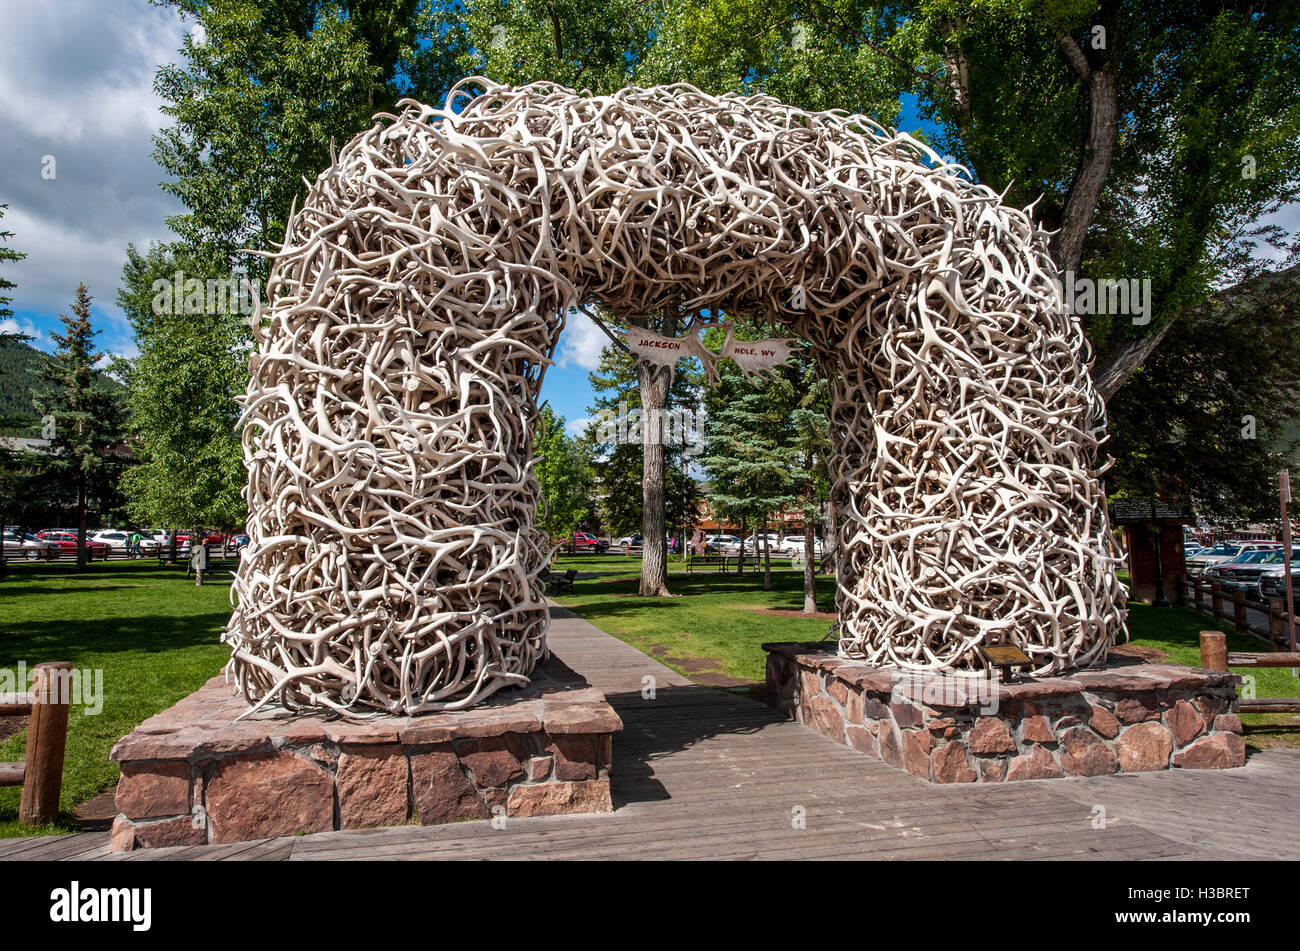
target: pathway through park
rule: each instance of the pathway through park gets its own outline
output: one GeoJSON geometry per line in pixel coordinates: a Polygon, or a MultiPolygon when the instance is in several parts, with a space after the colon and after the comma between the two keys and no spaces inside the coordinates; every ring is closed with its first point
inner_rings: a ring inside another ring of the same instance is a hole
{"type": "Polygon", "coordinates": [[[696,684],[554,604],[550,645],[568,664],[605,692],[626,725],[614,742],[613,814],[510,819],[498,830],[487,821],[318,834],[227,845],[158,849],[115,855],[107,850],[107,832],[0,841],[0,859],[221,860],[264,859],[778,859],[1206,859],[1300,858],[1300,824],[1288,821],[1300,781],[1300,749],[1257,752],[1244,768],[1226,771],[1177,771],[978,786],[933,786],[788,721],[753,700],[696,684]],[[645,697],[646,678],[653,678],[654,698],[645,697]]]}

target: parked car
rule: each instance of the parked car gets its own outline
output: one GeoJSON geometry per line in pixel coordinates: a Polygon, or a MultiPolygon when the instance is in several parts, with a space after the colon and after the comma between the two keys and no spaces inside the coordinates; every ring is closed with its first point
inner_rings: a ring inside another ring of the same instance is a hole
{"type": "Polygon", "coordinates": [[[741,539],[737,536],[725,534],[716,534],[705,537],[706,551],[715,551],[722,554],[737,554],[741,546],[741,539]]]}
{"type": "MultiPolygon", "coordinates": [[[[1261,573],[1258,580],[1259,593],[1261,600],[1280,599],[1285,599],[1285,570],[1282,563],[1266,566],[1261,573]]],[[[1292,581],[1292,593],[1293,601],[1300,601],[1300,559],[1293,554],[1293,559],[1291,563],[1292,581]]]]}
{"type": "MultiPolygon", "coordinates": [[[[78,547],[78,533],[56,530],[48,530],[37,533],[36,537],[44,541],[52,541],[58,544],[61,553],[75,557],[78,547]]],[[[88,533],[86,541],[87,558],[92,560],[97,558],[102,559],[107,559],[110,549],[108,545],[103,543],[94,541],[92,536],[88,533]]]]}
{"type": "Polygon", "coordinates": [[[19,536],[16,531],[6,530],[2,534],[5,558],[23,558],[30,561],[52,560],[58,557],[61,552],[61,546],[56,542],[43,540],[29,533],[19,536]]]}
{"type": "Polygon", "coordinates": [[[104,529],[94,533],[91,537],[96,543],[103,544],[116,551],[125,551],[131,532],[113,529],[104,529]]]}
{"type": "MultiPolygon", "coordinates": [[[[1264,572],[1275,566],[1280,568],[1283,558],[1283,550],[1261,551],[1246,552],[1231,561],[1209,566],[1202,575],[1202,580],[1208,582],[1218,582],[1221,588],[1229,591],[1242,590],[1252,599],[1261,599],[1260,579],[1264,572]]],[[[1292,559],[1300,557],[1300,550],[1292,549],[1292,559]]]]}
{"type": "Polygon", "coordinates": [[[1197,578],[1211,565],[1218,564],[1236,559],[1240,555],[1254,551],[1278,550],[1281,546],[1279,542],[1220,542],[1186,560],[1185,565],[1188,577],[1197,578]]]}
{"type": "MultiPolygon", "coordinates": [[[[756,551],[761,554],[762,550],[762,541],[764,536],[760,535],[752,535],[744,541],[744,545],[746,552],[752,553],[756,551]]],[[[776,551],[780,551],[780,537],[774,533],[767,533],[766,537],[772,550],[776,551]]]]}
{"type": "Polygon", "coordinates": [[[590,552],[604,552],[609,546],[605,540],[597,538],[589,533],[583,532],[577,532],[567,541],[568,545],[579,551],[590,552]]]}
{"type": "MultiPolygon", "coordinates": [[[[805,536],[788,536],[781,541],[780,546],[781,551],[794,557],[802,557],[806,552],[805,536]]],[[[823,543],[820,537],[813,537],[813,544],[814,555],[819,555],[823,554],[823,543]]]]}
{"type": "Polygon", "coordinates": [[[614,542],[612,547],[618,548],[641,547],[643,543],[643,536],[639,533],[635,533],[619,538],[614,542]]]}

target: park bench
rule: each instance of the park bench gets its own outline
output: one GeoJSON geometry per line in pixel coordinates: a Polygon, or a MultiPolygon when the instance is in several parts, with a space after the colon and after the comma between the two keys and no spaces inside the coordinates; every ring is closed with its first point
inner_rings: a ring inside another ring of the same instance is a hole
{"type": "Polygon", "coordinates": [[[538,577],[545,583],[548,594],[557,594],[565,592],[574,593],[574,584],[577,574],[577,569],[569,569],[561,576],[552,574],[548,569],[544,569],[538,577]]]}
{"type": "Polygon", "coordinates": [[[18,820],[22,825],[39,825],[52,822],[58,817],[71,694],[72,665],[66,661],[37,664],[33,671],[32,692],[0,694],[0,716],[27,716],[29,720],[25,762],[0,762],[0,786],[22,786],[18,820]]]}
{"type": "Polygon", "coordinates": [[[687,557],[687,571],[691,574],[696,566],[712,566],[717,571],[724,573],[728,571],[728,562],[734,560],[738,562],[739,556],[733,556],[720,553],[707,553],[703,554],[692,554],[687,557]]]}

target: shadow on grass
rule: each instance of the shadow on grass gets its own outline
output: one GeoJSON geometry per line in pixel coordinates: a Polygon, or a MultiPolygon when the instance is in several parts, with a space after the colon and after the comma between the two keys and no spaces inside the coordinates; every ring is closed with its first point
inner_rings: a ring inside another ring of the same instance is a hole
{"type": "Polygon", "coordinates": [[[100,619],[89,621],[68,620],[28,621],[6,626],[0,633],[0,663],[68,658],[78,653],[98,654],[122,652],[156,653],[216,642],[230,614],[224,611],[176,616],[161,615],[100,619]],[[60,654],[59,658],[47,657],[52,652],[60,654]]]}

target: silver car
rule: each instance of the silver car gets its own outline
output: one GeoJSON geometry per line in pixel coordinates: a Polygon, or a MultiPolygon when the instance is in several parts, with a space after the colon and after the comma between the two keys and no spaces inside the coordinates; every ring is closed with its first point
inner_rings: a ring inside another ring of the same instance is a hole
{"type": "Polygon", "coordinates": [[[1198,578],[1208,566],[1234,560],[1244,554],[1256,551],[1271,551],[1280,549],[1280,544],[1275,542],[1220,542],[1212,547],[1199,552],[1185,561],[1186,574],[1191,578],[1198,578]]]}
{"type": "Polygon", "coordinates": [[[61,546],[56,542],[42,540],[31,534],[25,534],[21,537],[14,531],[6,529],[3,533],[3,550],[6,558],[23,558],[29,561],[37,561],[43,558],[51,561],[59,557],[61,553],[61,546]]]}

